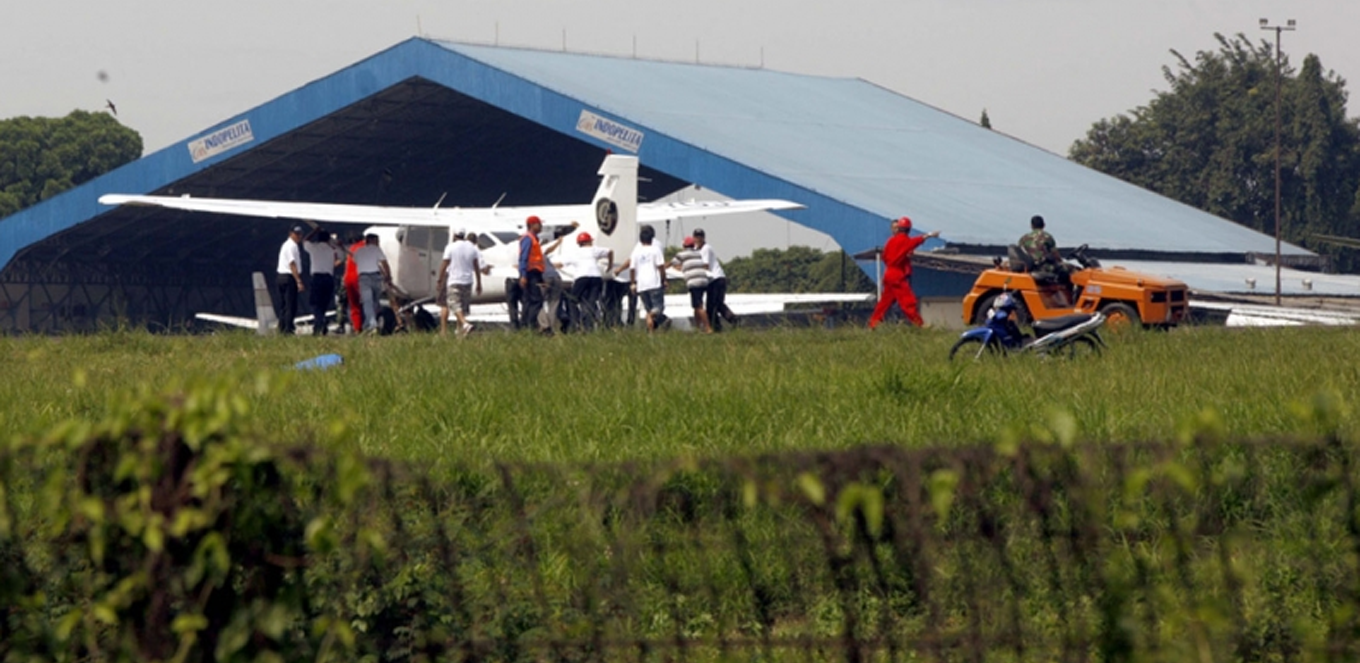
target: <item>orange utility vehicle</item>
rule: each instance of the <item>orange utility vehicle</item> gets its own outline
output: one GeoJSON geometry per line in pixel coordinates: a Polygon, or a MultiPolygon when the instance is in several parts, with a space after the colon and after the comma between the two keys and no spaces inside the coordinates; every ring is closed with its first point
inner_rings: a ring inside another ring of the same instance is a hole
{"type": "Polygon", "coordinates": [[[1103,312],[1107,318],[1106,326],[1116,330],[1122,326],[1139,325],[1152,328],[1170,328],[1185,319],[1188,311],[1188,289],[1185,283],[1178,280],[1129,271],[1120,267],[1102,268],[1098,260],[1085,254],[1088,248],[1085,244],[1071,251],[1066,258],[1080,264],[1080,269],[1072,266],[1070,290],[1051,275],[1031,273],[1032,265],[1013,244],[1009,249],[1008,260],[994,259],[994,267],[982,272],[963,301],[962,313],[965,324],[983,324],[995,298],[1006,290],[1018,297],[1017,317],[1020,324],[1077,313],[1103,312]]]}

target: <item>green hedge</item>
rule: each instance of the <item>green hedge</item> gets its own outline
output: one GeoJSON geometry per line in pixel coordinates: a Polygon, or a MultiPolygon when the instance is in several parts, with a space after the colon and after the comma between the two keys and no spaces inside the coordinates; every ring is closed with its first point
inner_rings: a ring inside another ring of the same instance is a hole
{"type": "Polygon", "coordinates": [[[1333,434],[1343,403],[1324,397],[1300,413],[1318,435],[1293,441],[1224,441],[1210,415],[1177,441],[1132,445],[1078,444],[1062,420],[991,448],[910,450],[894,447],[670,463],[467,466],[439,474],[336,451],[343,431],[328,431],[306,445],[281,445],[248,426],[247,399],[233,384],[206,382],[130,399],[101,423],[69,422],[42,438],[9,441],[0,456],[0,654],[6,661],[631,660],[1049,660],[1182,661],[1355,660],[1360,642],[1360,551],[1355,448],[1333,434]]]}

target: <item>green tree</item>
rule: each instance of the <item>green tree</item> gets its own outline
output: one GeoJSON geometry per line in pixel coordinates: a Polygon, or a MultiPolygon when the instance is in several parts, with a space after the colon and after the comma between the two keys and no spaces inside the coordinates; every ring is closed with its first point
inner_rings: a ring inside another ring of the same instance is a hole
{"type": "MultiPolygon", "coordinates": [[[[1216,34],[1218,50],[1197,52],[1193,61],[1172,50],[1178,66],[1162,68],[1170,89],[1160,92],[1147,104],[1125,114],[1096,122],[1069,150],[1070,159],[1269,235],[1275,232],[1275,110],[1276,60],[1273,45],[1264,40],[1254,45],[1242,34],[1229,38],[1216,34]]],[[[1309,54],[1298,72],[1285,61],[1281,66],[1281,162],[1282,236],[1333,258],[1335,266],[1350,271],[1360,265],[1360,253],[1328,245],[1313,238],[1313,234],[1356,235],[1360,227],[1360,125],[1345,115],[1345,81],[1333,72],[1324,72],[1318,56],[1309,54]]]]}
{"type": "Polygon", "coordinates": [[[731,291],[748,293],[771,292],[812,293],[841,292],[873,292],[874,285],[853,260],[841,251],[827,253],[805,246],[796,246],[785,249],[756,249],[750,257],[737,258],[725,263],[724,270],[728,277],[731,291]]]}
{"type": "Polygon", "coordinates": [[[19,117],[0,121],[0,219],[83,183],[138,158],[144,148],[139,133],[124,126],[109,114],[74,111],[63,118],[19,117]]]}

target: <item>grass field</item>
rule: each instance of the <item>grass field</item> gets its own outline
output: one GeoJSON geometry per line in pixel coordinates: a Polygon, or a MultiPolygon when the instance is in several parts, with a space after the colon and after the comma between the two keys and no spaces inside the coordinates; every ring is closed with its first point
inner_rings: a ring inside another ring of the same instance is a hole
{"type": "Polygon", "coordinates": [[[0,459],[0,555],[17,574],[0,575],[0,604],[19,606],[14,652],[60,643],[75,658],[100,647],[150,642],[189,648],[180,617],[148,620],[148,604],[221,617],[203,641],[299,648],[291,660],[322,660],[317,644],[351,628],[344,660],[407,660],[416,642],[485,652],[485,660],[546,660],[550,651],[607,652],[600,660],[855,660],[858,647],[904,647],[907,660],[956,659],[1005,660],[1206,660],[1353,660],[1360,647],[1360,586],[1357,460],[1349,443],[1226,444],[1103,446],[1107,442],[1162,441],[1213,428],[1231,438],[1313,436],[1321,425],[1354,442],[1360,337],[1351,329],[1234,330],[1208,327],[1121,336],[1104,355],[1072,361],[1024,356],[952,363],[945,360],[955,332],[895,328],[743,330],[719,336],[625,333],[551,338],[486,332],[469,338],[260,338],[246,334],[178,338],[137,333],[1,339],[0,431],[34,437],[67,420],[123,422],[63,435],[71,451],[0,459]],[[731,456],[884,444],[940,448],[1045,436],[1092,441],[1071,450],[1048,444],[912,454],[872,446],[839,455],[783,454],[748,463],[731,456]],[[406,461],[396,472],[362,475],[348,454],[261,455],[250,430],[301,449],[312,441],[406,461]],[[136,413],[165,412],[162,429],[115,407],[144,389],[171,394],[206,381],[214,388],[185,389],[202,407],[141,407],[136,413]],[[328,351],[343,354],[345,366],[322,372],[291,371],[292,364],[328,351]],[[221,418],[224,384],[249,406],[246,422],[221,418]],[[229,430],[185,462],[197,430],[229,430]],[[257,600],[271,602],[249,637],[241,625],[257,600]],[[286,574],[275,560],[293,560],[306,541],[306,571],[286,574]],[[231,621],[206,601],[240,599],[231,621]],[[635,459],[661,462],[582,467],[577,464],[635,459]],[[715,458],[709,463],[667,463],[685,456],[715,458]]]}
{"type": "MultiPolygon", "coordinates": [[[[945,360],[954,332],[888,327],[874,333],[852,328],[747,330],[721,335],[613,333],[547,339],[490,332],[462,340],[423,335],[382,338],[260,338],[246,333],[191,337],[157,336],[141,333],[0,339],[5,360],[0,371],[0,424],[10,433],[35,434],[67,418],[97,419],[110,403],[146,385],[157,390],[203,378],[226,379],[251,401],[253,422],[283,442],[323,439],[354,445],[369,453],[430,464],[490,460],[565,462],[742,454],[793,449],[835,449],[870,443],[933,446],[986,442],[1075,422],[1077,437],[1098,441],[1168,439],[1189,422],[1212,411],[1229,435],[1249,437],[1300,433],[1294,406],[1324,392],[1347,399],[1360,391],[1360,334],[1345,328],[1260,329],[1184,328],[1168,333],[1136,333],[1115,339],[1102,357],[1068,361],[1021,356],[978,363],[945,360]],[[343,355],[345,366],[325,372],[292,372],[293,363],[330,351],[343,355]],[[278,377],[271,393],[256,390],[262,374],[278,377]]],[[[1357,428],[1355,415],[1345,412],[1339,425],[1351,440],[1357,428]]]]}

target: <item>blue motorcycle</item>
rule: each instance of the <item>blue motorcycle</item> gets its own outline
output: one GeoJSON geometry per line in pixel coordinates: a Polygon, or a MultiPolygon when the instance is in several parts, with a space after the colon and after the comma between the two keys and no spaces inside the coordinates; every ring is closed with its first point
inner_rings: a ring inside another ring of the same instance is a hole
{"type": "Polygon", "coordinates": [[[1106,322],[1104,314],[1074,314],[1038,321],[1033,324],[1034,336],[1024,334],[1014,320],[1017,305],[1014,295],[1003,293],[995,299],[983,325],[966,331],[950,349],[949,357],[951,361],[958,355],[976,359],[988,354],[1003,355],[1018,352],[1031,352],[1045,356],[1052,355],[1071,357],[1099,354],[1105,345],[1097,330],[1106,322]]]}

